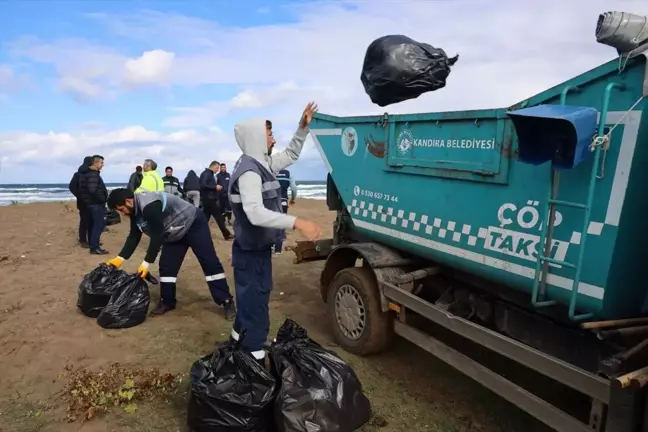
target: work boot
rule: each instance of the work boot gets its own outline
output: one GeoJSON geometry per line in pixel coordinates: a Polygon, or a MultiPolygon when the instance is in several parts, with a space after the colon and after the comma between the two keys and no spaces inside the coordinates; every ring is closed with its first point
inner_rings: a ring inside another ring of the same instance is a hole
{"type": "Polygon", "coordinates": [[[87,249],[89,248],[89,244],[86,242],[81,241],[80,243],[79,241],[79,245],[83,248],[87,249]]]}
{"type": "Polygon", "coordinates": [[[90,254],[99,255],[105,255],[110,253],[107,250],[103,249],[100,247],[98,247],[98,248],[90,250],[90,254]]]}
{"type": "Polygon", "coordinates": [[[234,300],[233,298],[230,298],[222,304],[224,311],[224,316],[227,321],[231,321],[235,318],[236,314],[236,309],[235,305],[234,300]]]}
{"type": "Polygon", "coordinates": [[[160,301],[157,306],[151,313],[151,315],[155,316],[159,316],[164,314],[175,309],[175,306],[169,306],[160,301]]]}

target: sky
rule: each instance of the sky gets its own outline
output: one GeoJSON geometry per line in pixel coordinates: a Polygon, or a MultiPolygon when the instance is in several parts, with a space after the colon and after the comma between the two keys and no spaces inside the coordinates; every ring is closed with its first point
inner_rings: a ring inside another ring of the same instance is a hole
{"type": "MultiPolygon", "coordinates": [[[[199,173],[214,159],[232,166],[240,154],[233,132],[235,123],[250,117],[264,117],[273,121],[278,150],[289,142],[304,107],[311,100],[318,102],[321,112],[338,116],[448,111],[506,107],[615,58],[615,49],[596,43],[595,31],[598,14],[614,9],[648,16],[648,0],[478,0],[266,1],[256,0],[166,1],[0,0],[0,183],[67,183],[86,155],[99,154],[105,157],[104,181],[122,183],[145,158],[155,159],[161,167],[172,165],[181,181],[190,168],[199,173]],[[359,80],[366,48],[376,38],[390,34],[402,34],[460,56],[443,89],[383,108],[373,105],[359,80]]],[[[324,180],[327,172],[313,143],[308,139],[299,161],[291,169],[296,180],[324,180]]]]}

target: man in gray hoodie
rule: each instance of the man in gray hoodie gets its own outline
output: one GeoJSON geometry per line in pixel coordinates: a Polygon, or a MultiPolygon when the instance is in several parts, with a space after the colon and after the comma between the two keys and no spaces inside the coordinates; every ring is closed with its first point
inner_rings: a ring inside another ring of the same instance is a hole
{"type": "Polygon", "coordinates": [[[271,248],[274,244],[279,230],[298,229],[310,240],[318,239],[322,231],[314,222],[283,213],[281,205],[281,187],[274,174],[289,166],[298,159],[309,131],[308,126],[318,107],[311,101],[303,111],[297,131],[286,149],[273,155],[272,150],[276,142],[272,133],[272,123],[267,120],[249,120],[235,125],[235,138],[243,154],[236,163],[229,184],[229,197],[235,219],[234,226],[235,237],[232,249],[232,263],[234,275],[237,311],[231,337],[237,341],[241,332],[246,331],[243,347],[262,364],[266,361],[263,346],[266,342],[270,324],[268,303],[272,284],[272,261],[271,248]]]}

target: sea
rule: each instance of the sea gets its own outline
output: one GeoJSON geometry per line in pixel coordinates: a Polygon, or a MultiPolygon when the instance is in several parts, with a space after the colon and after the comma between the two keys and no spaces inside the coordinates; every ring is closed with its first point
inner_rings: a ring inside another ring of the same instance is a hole
{"type": "MultiPolygon", "coordinates": [[[[48,202],[71,201],[75,199],[68,189],[68,184],[0,184],[0,206],[41,202],[48,202]]],[[[302,181],[297,183],[298,189],[298,198],[322,200],[326,198],[326,181],[302,181]]],[[[117,183],[107,183],[106,185],[109,190],[114,188],[125,187],[127,184],[117,183]]]]}

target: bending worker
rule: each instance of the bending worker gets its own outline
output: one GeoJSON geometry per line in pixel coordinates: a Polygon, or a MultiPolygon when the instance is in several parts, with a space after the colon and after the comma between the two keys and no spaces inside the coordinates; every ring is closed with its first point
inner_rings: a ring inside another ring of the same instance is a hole
{"type": "Polygon", "coordinates": [[[212,297],[216,304],[223,306],[226,319],[232,319],[236,313],[233,299],[230,293],[223,267],[216,254],[207,220],[201,211],[191,204],[178,197],[162,192],[145,192],[134,194],[129,189],[119,188],[111,191],[107,203],[109,208],[118,210],[122,215],[130,217],[130,232],[122,249],[118,256],[107,263],[119,268],[125,260],[129,259],[137,247],[143,232],[149,236],[150,240],[146,255],[138,270],[138,274],[144,279],[148,274],[150,265],[154,263],[163,243],[159,266],[161,291],[161,301],[151,314],[160,315],[176,308],[176,279],[188,249],[191,248],[202,268],[212,297]]]}
{"type": "Polygon", "coordinates": [[[160,176],[157,172],[157,164],[154,160],[150,159],[146,159],[143,164],[143,177],[140,185],[138,189],[136,189],[135,193],[148,192],[160,192],[164,191],[164,182],[160,176]]]}
{"type": "Polygon", "coordinates": [[[246,329],[246,336],[242,344],[260,363],[265,364],[265,354],[263,347],[269,331],[269,298],[272,287],[272,260],[271,249],[278,235],[278,230],[289,229],[299,229],[309,240],[316,240],[321,234],[320,228],[314,222],[282,213],[280,185],[273,173],[288,167],[298,159],[309,131],[308,126],[318,107],[311,101],[304,110],[297,130],[288,147],[275,155],[271,155],[275,142],[270,121],[252,120],[237,124],[235,128],[236,140],[243,154],[236,163],[230,179],[229,196],[235,218],[234,225],[235,236],[232,251],[236,300],[238,310],[232,332],[232,338],[238,341],[240,332],[246,329]]]}

